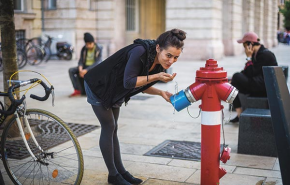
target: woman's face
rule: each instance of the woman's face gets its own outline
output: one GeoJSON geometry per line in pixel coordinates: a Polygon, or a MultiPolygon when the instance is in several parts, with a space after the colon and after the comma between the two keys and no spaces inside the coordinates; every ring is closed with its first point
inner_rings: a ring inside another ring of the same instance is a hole
{"type": "Polygon", "coordinates": [[[170,46],[166,49],[161,50],[159,46],[159,45],[156,46],[157,56],[157,60],[159,64],[161,64],[164,69],[168,69],[172,64],[176,62],[182,51],[182,49],[180,48],[178,49],[175,47],[170,46]]]}

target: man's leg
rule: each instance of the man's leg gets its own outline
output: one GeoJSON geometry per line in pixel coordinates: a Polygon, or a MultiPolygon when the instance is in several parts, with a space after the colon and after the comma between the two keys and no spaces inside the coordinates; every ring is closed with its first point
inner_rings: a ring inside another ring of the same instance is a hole
{"type": "Polygon", "coordinates": [[[77,96],[81,95],[81,92],[79,86],[79,79],[78,81],[79,72],[78,67],[74,67],[69,69],[69,74],[74,90],[74,91],[70,96],[70,97],[77,96]]]}
{"type": "Polygon", "coordinates": [[[79,90],[78,88],[77,81],[78,74],[79,72],[78,67],[72,67],[74,68],[70,68],[69,71],[69,75],[74,89],[79,90]]]}

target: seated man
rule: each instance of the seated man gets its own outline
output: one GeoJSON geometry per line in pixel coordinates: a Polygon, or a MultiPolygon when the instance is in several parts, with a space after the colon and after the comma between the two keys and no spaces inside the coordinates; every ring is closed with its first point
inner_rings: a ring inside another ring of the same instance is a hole
{"type": "MultiPolygon", "coordinates": [[[[231,84],[236,87],[239,91],[239,93],[248,94],[251,96],[265,97],[267,96],[266,91],[262,67],[265,66],[277,66],[277,63],[275,55],[261,44],[259,39],[256,33],[252,32],[249,32],[244,35],[244,37],[236,42],[242,43],[245,50],[245,53],[247,57],[244,69],[240,72],[234,74],[231,81],[231,84]]],[[[242,111],[240,99],[238,94],[233,103],[233,105],[238,115],[233,119],[229,122],[239,122],[239,118],[242,111]]]]}
{"type": "Polygon", "coordinates": [[[80,54],[80,58],[77,67],[70,68],[69,71],[69,75],[73,85],[74,91],[69,97],[79,96],[81,95],[85,95],[84,84],[84,75],[91,69],[95,66],[102,62],[102,46],[98,45],[94,40],[93,36],[89,33],[85,33],[84,36],[85,45],[82,49],[80,54]]]}

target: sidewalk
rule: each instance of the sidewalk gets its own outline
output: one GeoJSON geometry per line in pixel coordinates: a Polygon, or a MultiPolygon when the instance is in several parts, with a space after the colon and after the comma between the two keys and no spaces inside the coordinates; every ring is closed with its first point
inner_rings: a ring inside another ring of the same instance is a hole
{"type": "MultiPolygon", "coordinates": [[[[131,100],[127,106],[122,105],[119,121],[119,129],[118,133],[121,147],[121,151],[124,164],[127,170],[133,174],[143,179],[145,185],[195,185],[200,183],[200,162],[157,157],[142,156],[147,152],[159,144],[166,140],[192,141],[199,142],[201,137],[200,124],[200,118],[194,119],[189,116],[186,110],[174,113],[173,107],[160,97],[153,96],[145,100],[131,100]]],[[[47,110],[57,115],[67,122],[100,125],[85,97],[81,97],[69,98],[68,96],[73,90],[68,74],[68,68],[76,65],[78,61],[59,61],[56,60],[36,66],[26,66],[26,69],[34,70],[41,73],[46,76],[55,88],[55,107],[51,107],[51,97],[47,102],[40,103],[27,97],[27,103],[29,108],[39,108],[47,110]]],[[[262,184],[273,185],[282,185],[281,175],[277,158],[237,154],[238,132],[239,124],[228,124],[224,125],[226,142],[232,149],[231,158],[226,165],[222,165],[228,172],[219,182],[223,185],[258,185],[262,184]]],[[[82,185],[107,185],[107,171],[99,147],[99,142],[100,128],[78,138],[84,154],[85,171],[82,185]]],[[[195,73],[198,68],[204,66],[205,61],[179,61],[172,66],[172,72],[178,73],[175,82],[165,83],[158,83],[155,87],[175,93],[175,83],[178,83],[178,91],[187,87],[195,81],[195,73]]],[[[242,69],[245,62],[245,55],[226,57],[218,61],[219,66],[223,67],[227,71],[229,76],[242,69]]],[[[279,65],[290,65],[290,46],[280,45],[278,47],[270,49],[275,53],[279,65]]],[[[200,100],[188,108],[193,117],[198,115],[200,100]]],[[[41,77],[31,73],[21,73],[19,78],[25,80],[30,78],[41,77]]],[[[223,102],[226,121],[231,114],[232,119],[236,113],[230,113],[227,108],[227,104],[223,102]]],[[[43,94],[42,89],[38,87],[29,92],[36,94],[43,94]]],[[[0,89],[3,90],[3,78],[1,72],[0,79],[0,89]]],[[[150,96],[141,93],[139,96],[150,96]]]]}

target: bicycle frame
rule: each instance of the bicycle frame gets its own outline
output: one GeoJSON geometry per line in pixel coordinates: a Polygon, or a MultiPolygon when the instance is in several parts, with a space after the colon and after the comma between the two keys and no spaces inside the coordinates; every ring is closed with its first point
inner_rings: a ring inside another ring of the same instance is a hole
{"type": "MultiPolygon", "coordinates": [[[[24,133],[21,122],[20,120],[18,111],[22,111],[20,110],[19,109],[19,105],[18,107],[14,114],[16,117],[16,119],[20,134],[23,141],[27,149],[34,161],[36,161],[38,160],[32,152],[29,146],[24,133]]],[[[42,152],[44,152],[42,148],[40,146],[36,140],[34,135],[28,122],[27,116],[25,115],[25,111],[23,115],[24,122],[29,132],[30,136],[34,142],[34,143],[38,149],[42,152]]],[[[2,125],[8,116],[4,114],[3,114],[0,119],[0,126],[2,125]]]]}

